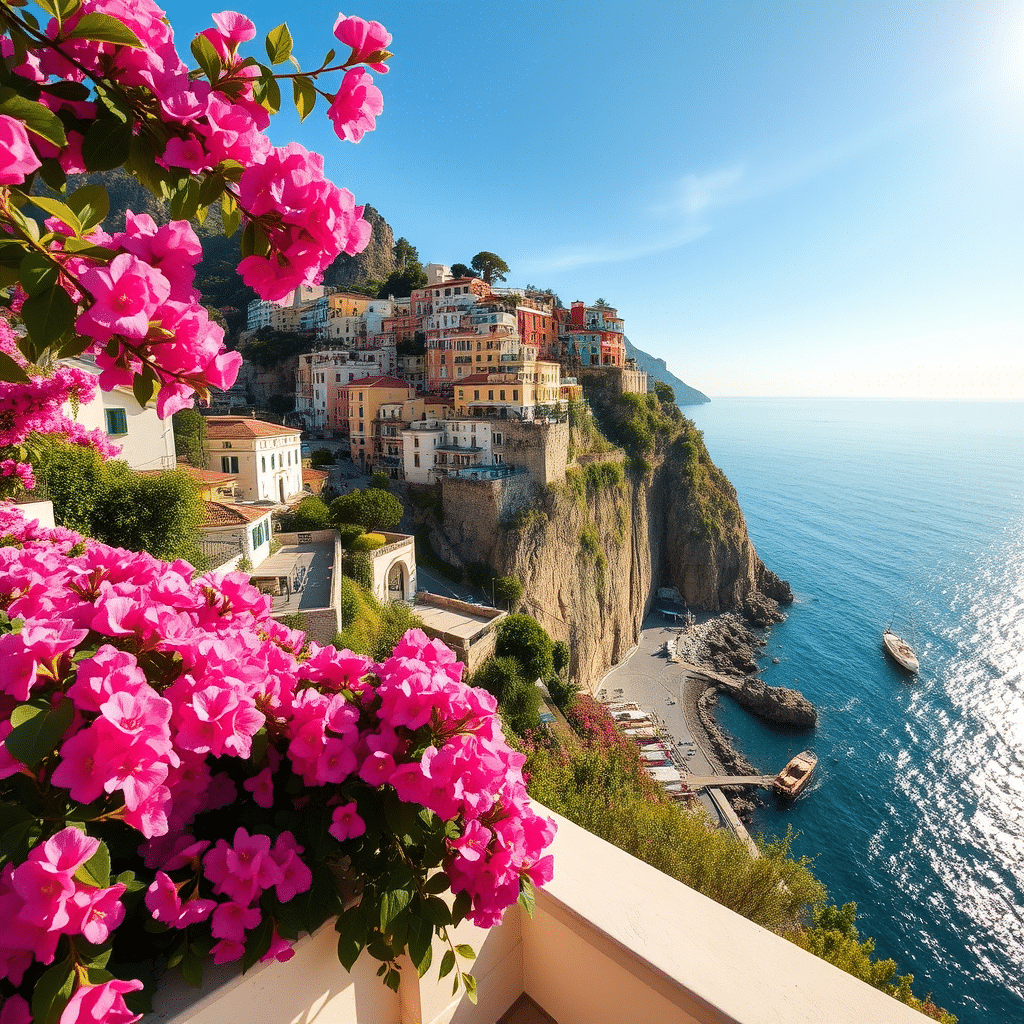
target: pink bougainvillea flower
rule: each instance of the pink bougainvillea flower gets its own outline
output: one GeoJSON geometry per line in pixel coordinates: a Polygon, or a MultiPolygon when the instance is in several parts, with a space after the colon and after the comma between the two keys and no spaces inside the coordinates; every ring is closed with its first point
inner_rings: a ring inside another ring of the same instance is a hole
{"type": "Polygon", "coordinates": [[[96,300],[77,320],[77,330],[98,340],[106,340],[116,333],[134,339],[144,338],[149,331],[149,323],[160,306],[170,297],[171,287],[167,278],[159,271],[129,253],[120,253],[108,266],[92,267],[81,275],[82,284],[96,300]]]}
{"type": "Polygon", "coordinates": [[[388,47],[392,40],[392,35],[378,22],[365,20],[355,16],[347,17],[339,13],[333,31],[340,42],[352,48],[352,53],[349,59],[351,63],[365,63],[380,73],[387,73],[389,69],[383,62],[388,47]]]}
{"type": "Polygon", "coordinates": [[[338,138],[358,143],[365,133],[375,129],[375,118],[383,112],[383,98],[381,92],[373,83],[372,76],[360,68],[352,68],[346,74],[337,93],[333,99],[328,112],[338,138]]]}
{"type": "Polygon", "coordinates": [[[125,993],[142,990],[144,984],[138,980],[123,980],[114,978],[99,985],[82,985],[74,993],[61,1015],[59,1024],[132,1024],[142,1019],[142,1014],[132,1014],[125,1004],[123,997],[125,993]]]}
{"type": "Polygon", "coordinates": [[[119,899],[126,889],[125,885],[119,883],[103,889],[90,886],[78,885],[69,905],[69,925],[64,929],[67,934],[82,934],[87,941],[95,945],[99,945],[107,941],[111,932],[121,924],[125,915],[125,908],[119,899]]]}
{"type": "Polygon", "coordinates": [[[328,829],[329,834],[340,842],[363,835],[366,830],[365,821],[358,815],[356,802],[352,802],[333,809],[332,822],[328,829]]]}
{"type": "Polygon", "coordinates": [[[7,115],[0,115],[0,185],[22,184],[29,173],[41,167],[41,162],[32,147],[24,123],[17,119],[7,115]]]}
{"type": "Polygon", "coordinates": [[[213,937],[237,943],[245,943],[245,932],[256,927],[263,918],[259,907],[247,907],[231,900],[217,905],[213,912],[211,931],[213,937]]]}
{"type": "Polygon", "coordinates": [[[32,1024],[32,1016],[28,1002],[19,995],[15,994],[7,997],[0,1011],[0,1024],[32,1024]]]}
{"type": "Polygon", "coordinates": [[[211,950],[212,959],[215,964],[221,964],[235,961],[241,959],[245,952],[245,947],[243,943],[228,939],[223,939],[214,946],[211,950]]]}
{"type": "Polygon", "coordinates": [[[292,958],[295,954],[290,942],[283,938],[279,935],[275,924],[272,938],[270,946],[267,952],[260,960],[265,961],[275,960],[278,962],[286,962],[292,958]]]}

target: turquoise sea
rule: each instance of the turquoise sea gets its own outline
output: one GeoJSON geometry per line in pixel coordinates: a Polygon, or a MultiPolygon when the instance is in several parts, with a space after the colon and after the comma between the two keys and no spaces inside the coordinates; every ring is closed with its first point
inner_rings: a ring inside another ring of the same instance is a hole
{"type": "Polygon", "coordinates": [[[752,762],[772,772],[805,746],[816,750],[820,763],[811,789],[789,809],[773,804],[759,812],[756,824],[767,835],[797,829],[796,853],[816,856],[816,870],[837,902],[857,901],[862,934],[875,936],[878,951],[915,976],[915,986],[970,1024],[1024,1021],[1024,404],[833,399],[722,399],[682,410],[702,429],[711,456],[736,486],[751,536],[765,564],[790,581],[796,597],[787,621],[771,630],[762,662],[767,683],[798,686],[819,708],[820,723],[815,733],[788,733],[766,728],[723,697],[718,718],[752,762]],[[894,629],[912,639],[923,667],[916,680],[904,674],[883,655],[881,633],[894,617],[894,629]]]}

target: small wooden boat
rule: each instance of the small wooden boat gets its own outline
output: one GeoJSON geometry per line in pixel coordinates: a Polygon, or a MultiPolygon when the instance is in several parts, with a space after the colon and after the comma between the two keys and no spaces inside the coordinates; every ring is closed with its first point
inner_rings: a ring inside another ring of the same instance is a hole
{"type": "Polygon", "coordinates": [[[795,798],[808,784],[817,762],[817,757],[812,751],[804,751],[791,759],[784,768],[776,777],[772,786],[779,796],[789,799],[795,798]]]}
{"type": "Polygon", "coordinates": [[[917,657],[909,643],[901,637],[887,628],[883,633],[883,644],[889,655],[902,667],[912,673],[919,672],[919,662],[917,657]]]}

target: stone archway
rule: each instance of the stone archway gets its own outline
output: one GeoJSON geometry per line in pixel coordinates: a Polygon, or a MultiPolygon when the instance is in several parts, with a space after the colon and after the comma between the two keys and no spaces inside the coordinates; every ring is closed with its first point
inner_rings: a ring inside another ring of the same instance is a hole
{"type": "Polygon", "coordinates": [[[397,559],[389,568],[386,579],[387,601],[403,601],[409,599],[409,577],[408,568],[403,559],[397,559]]]}

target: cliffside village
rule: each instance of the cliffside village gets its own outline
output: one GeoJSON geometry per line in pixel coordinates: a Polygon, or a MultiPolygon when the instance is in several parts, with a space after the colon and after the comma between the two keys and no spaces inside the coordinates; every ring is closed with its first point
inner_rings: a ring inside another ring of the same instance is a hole
{"type": "Polygon", "coordinates": [[[312,350],[300,356],[295,383],[295,410],[288,420],[315,436],[348,437],[351,461],[360,468],[414,484],[429,484],[452,474],[476,477],[485,470],[492,478],[524,469],[532,463],[516,425],[564,421],[570,403],[583,399],[579,376],[583,367],[609,371],[622,391],[647,391],[647,378],[626,355],[623,322],[613,307],[573,302],[569,309],[555,308],[551,295],[492,287],[479,278],[453,278],[449,267],[433,263],[426,268],[429,282],[406,298],[375,299],[321,287],[296,289],[282,304],[255,300],[248,309],[247,334],[266,328],[309,336],[312,350]],[[509,458],[512,450],[518,451],[521,465],[509,458]]]}
{"type": "MultiPolygon", "coordinates": [[[[182,466],[198,480],[205,503],[202,547],[211,564],[230,569],[241,564],[273,596],[275,616],[303,614],[308,634],[326,644],[340,628],[340,568],[343,556],[335,530],[276,534],[273,513],[323,489],[329,473],[309,467],[309,452],[319,437],[351,456],[350,475],[382,474],[408,485],[441,485],[445,508],[460,512],[465,540],[492,538],[504,514],[530,500],[534,487],[562,479],[569,463],[569,406],[583,398],[582,380],[628,392],[647,392],[647,376],[626,354],[623,319],[605,303],[557,308],[550,294],[492,287],[479,278],[454,278],[447,266],[431,264],[426,285],[405,298],[376,299],[322,287],[298,289],[281,303],[253,302],[248,311],[247,338],[263,327],[309,337],[309,350],[299,357],[294,383],[294,410],[279,423],[252,414],[232,415],[232,404],[245,404],[245,395],[225,393],[205,420],[204,466],[182,466]]],[[[78,417],[87,427],[105,429],[134,470],[157,473],[178,466],[170,420],[159,420],[152,406],[140,407],[129,388],[115,388],[81,407],[78,417]]],[[[471,667],[488,654],[499,612],[438,595],[426,595],[430,607],[417,608],[434,633],[456,648],[471,667]]],[[[420,591],[412,536],[388,533],[386,545],[372,553],[373,593],[379,600],[413,599],[420,591]]],[[[96,365],[77,359],[82,368],[97,374],[96,365]]]]}

